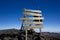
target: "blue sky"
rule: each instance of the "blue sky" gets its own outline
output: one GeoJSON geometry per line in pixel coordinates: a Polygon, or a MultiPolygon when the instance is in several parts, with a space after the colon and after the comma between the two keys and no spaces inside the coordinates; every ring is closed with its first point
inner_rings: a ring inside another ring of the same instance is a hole
{"type": "Polygon", "coordinates": [[[37,9],[41,10],[44,17],[44,22],[42,31],[43,29],[43,31],[56,32],[60,32],[60,0],[0,0],[0,30],[4,29],[8,29],[13,28],[19,29],[22,23],[20,20],[17,19],[23,17],[22,14],[23,8],[33,9],[37,9]]]}

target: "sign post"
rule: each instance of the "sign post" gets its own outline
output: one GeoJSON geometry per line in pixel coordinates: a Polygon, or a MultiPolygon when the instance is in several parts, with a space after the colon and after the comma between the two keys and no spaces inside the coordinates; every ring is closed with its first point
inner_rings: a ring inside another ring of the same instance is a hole
{"type": "Polygon", "coordinates": [[[23,18],[21,18],[19,19],[24,21],[23,24],[23,28],[25,29],[26,33],[26,40],[27,40],[27,35],[28,37],[27,32],[28,29],[39,28],[40,30],[40,37],[41,35],[41,30],[43,22],[44,17],[42,15],[40,10],[36,10],[24,9],[23,13],[25,17],[23,18]]]}

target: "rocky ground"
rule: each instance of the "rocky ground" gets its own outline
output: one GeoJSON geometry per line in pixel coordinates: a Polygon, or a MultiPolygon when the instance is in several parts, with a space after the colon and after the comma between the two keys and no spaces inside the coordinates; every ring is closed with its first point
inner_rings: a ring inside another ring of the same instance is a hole
{"type": "MultiPolygon", "coordinates": [[[[25,40],[25,31],[23,30],[12,29],[8,29],[6,30],[0,30],[0,40],[25,40]]],[[[28,40],[60,40],[60,34],[58,33],[52,33],[46,32],[42,32],[40,36],[40,33],[36,33],[36,32],[32,30],[28,30],[28,40]]]]}

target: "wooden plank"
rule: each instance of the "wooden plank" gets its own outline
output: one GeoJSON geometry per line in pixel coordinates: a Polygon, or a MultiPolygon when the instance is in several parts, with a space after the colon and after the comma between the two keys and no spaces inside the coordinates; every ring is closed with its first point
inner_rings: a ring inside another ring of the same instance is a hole
{"type": "Polygon", "coordinates": [[[24,12],[23,14],[31,16],[42,16],[42,14],[34,13],[24,12]]]}
{"type": "Polygon", "coordinates": [[[27,12],[25,11],[30,12],[42,13],[41,12],[40,10],[34,10],[26,9],[23,11],[27,12]]]}
{"type": "Polygon", "coordinates": [[[41,17],[36,17],[32,18],[20,18],[20,20],[41,20],[42,19],[43,20],[45,18],[41,17]]]}
{"type": "Polygon", "coordinates": [[[24,26],[25,30],[27,27],[27,29],[36,28],[42,28],[42,26],[24,26]]]}
{"type": "Polygon", "coordinates": [[[22,24],[43,24],[43,22],[25,22],[22,24]]]}

